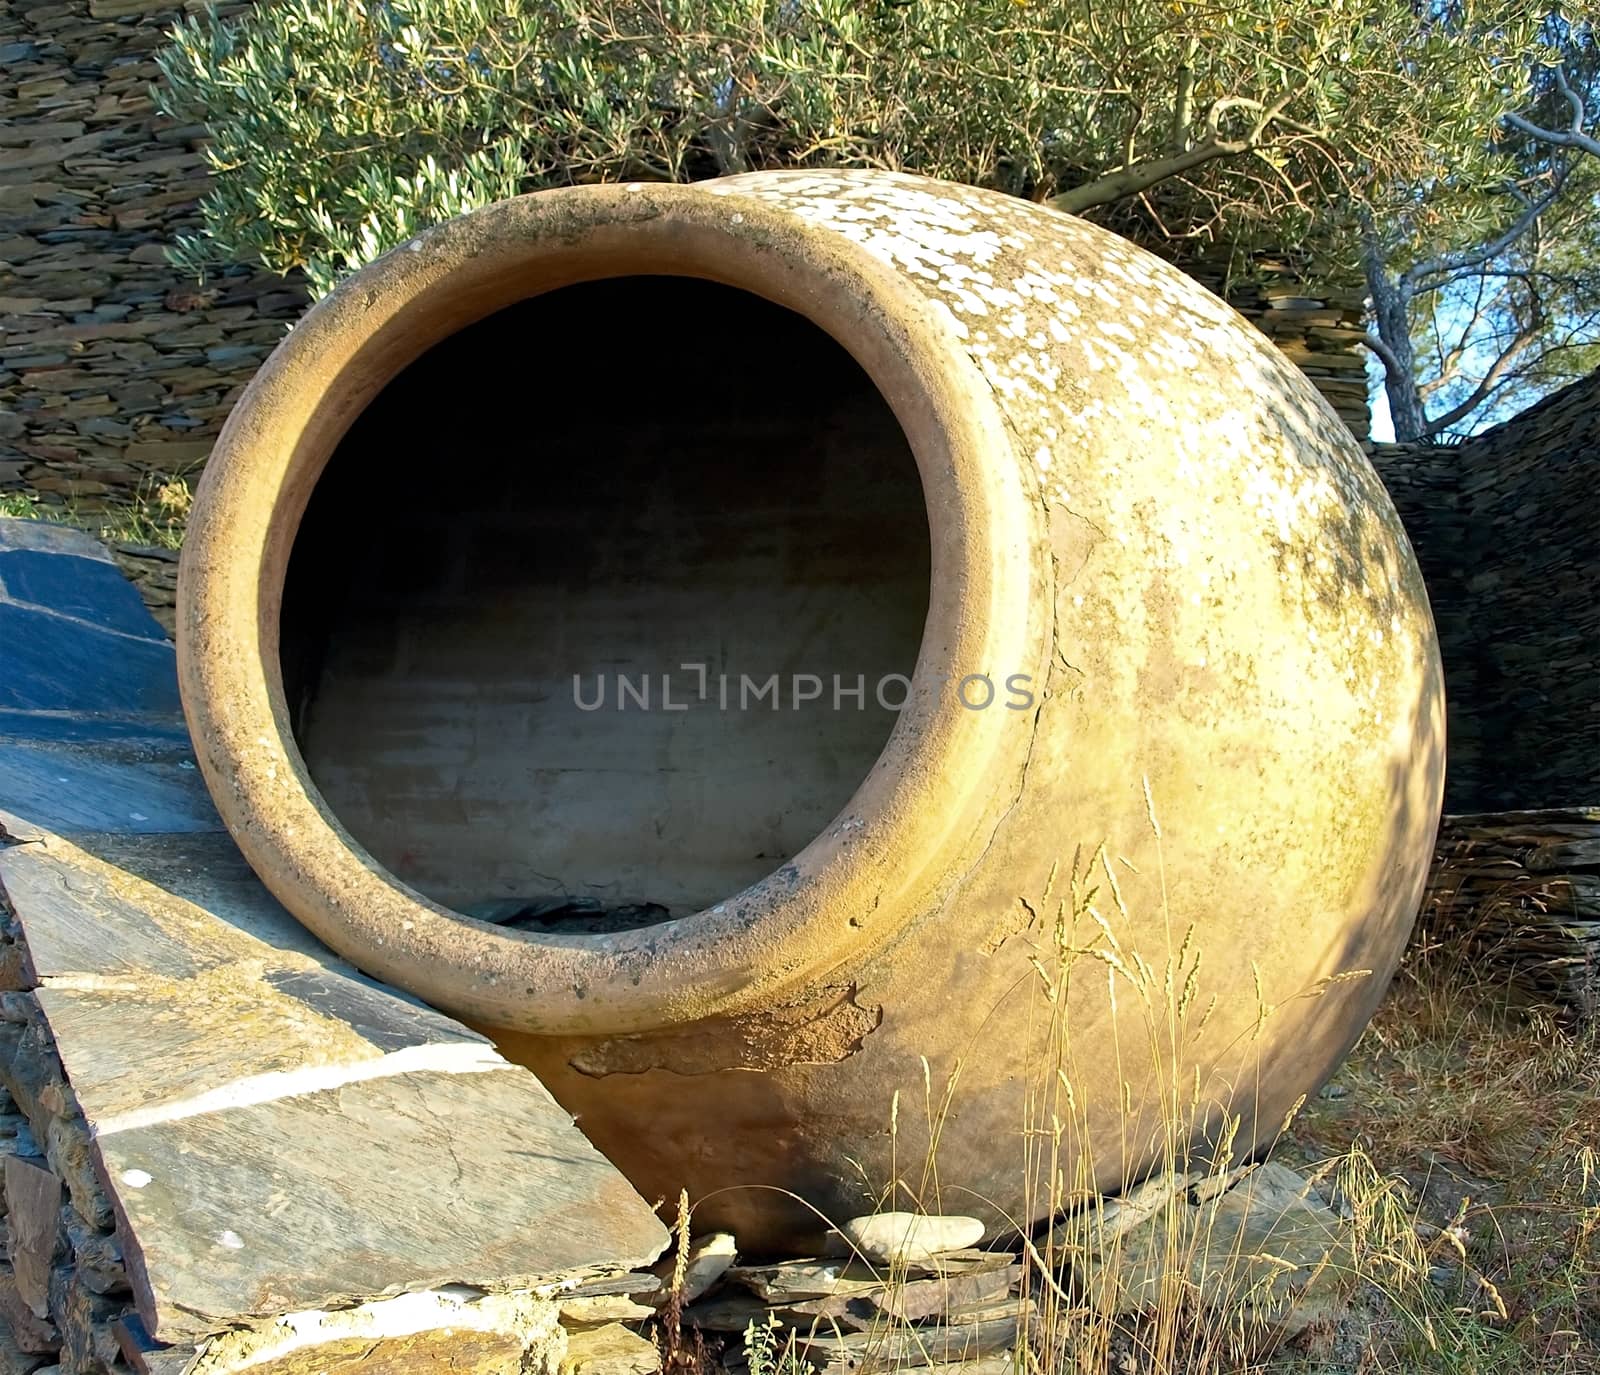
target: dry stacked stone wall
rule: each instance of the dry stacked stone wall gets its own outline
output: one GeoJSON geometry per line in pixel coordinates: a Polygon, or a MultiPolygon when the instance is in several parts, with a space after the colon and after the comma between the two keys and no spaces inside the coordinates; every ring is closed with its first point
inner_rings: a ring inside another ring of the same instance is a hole
{"type": "Polygon", "coordinates": [[[240,390],[306,304],[304,288],[271,274],[239,269],[201,286],[165,262],[164,249],[178,231],[195,225],[207,178],[199,127],[180,127],[156,114],[148,88],[158,75],[153,56],[184,7],[169,0],[6,0],[0,7],[0,476],[0,490],[21,489],[50,504],[84,515],[149,494],[164,479],[197,471],[240,390]]]}
{"type": "Polygon", "coordinates": [[[121,1356],[115,1322],[133,1309],[131,1291],[109,1204],[93,1169],[89,1134],[73,1091],[66,1081],[48,1027],[29,986],[34,981],[11,918],[0,905],[0,1242],[0,1375],[25,1375],[47,1369],[69,1375],[110,1375],[130,1369],[121,1356]]]}
{"type": "Polygon", "coordinates": [[[1596,519],[1596,492],[1600,487],[1600,374],[1575,384],[1500,425],[1455,446],[1378,445],[1373,456],[1416,550],[1438,628],[1446,682],[1448,744],[1447,813],[1476,813],[1600,804],[1600,519],[1596,519]]]}
{"type": "Polygon", "coordinates": [[[1259,254],[1241,264],[1210,258],[1177,266],[1228,302],[1267,336],[1306,375],[1360,441],[1369,441],[1371,417],[1366,372],[1364,289],[1327,271],[1312,255],[1259,254]]]}
{"type": "MultiPolygon", "coordinates": [[[[6,0],[0,7],[0,491],[23,491],[68,514],[86,515],[148,497],[165,479],[197,473],[240,390],[307,302],[302,285],[262,272],[237,268],[202,287],[165,262],[164,249],[178,231],[196,226],[207,178],[200,127],[178,127],[155,113],[148,88],[159,76],[152,56],[185,6],[170,0],[6,0]]],[[[1302,265],[1285,259],[1253,263],[1249,283],[1230,285],[1224,265],[1207,261],[1192,268],[1196,277],[1226,295],[1304,368],[1362,439],[1368,426],[1358,296],[1309,289],[1302,265]]],[[[158,607],[171,596],[167,562],[127,540],[121,559],[158,607]]]]}

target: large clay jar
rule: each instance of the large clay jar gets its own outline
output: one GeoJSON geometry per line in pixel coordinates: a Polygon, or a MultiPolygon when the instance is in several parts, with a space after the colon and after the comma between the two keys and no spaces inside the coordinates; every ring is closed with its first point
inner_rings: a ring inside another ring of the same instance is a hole
{"type": "Polygon", "coordinates": [[[1364,454],[1304,378],[1229,308],[1161,261],[1090,225],[1002,195],[893,174],[824,172],[555,191],[498,204],[425,233],[349,279],[293,329],[235,407],[202,482],[180,575],[180,676],[199,759],[222,815],[270,890],[315,933],[366,970],[484,1028],[532,1069],[648,1198],[688,1192],[749,1251],[814,1245],[819,1218],[857,1215],[880,1193],[1001,1223],[1037,1216],[1076,1182],[1115,1188],[1183,1138],[1262,1140],[1331,1071],[1370,1017],[1408,936],[1432,846],[1443,772],[1441,680],[1426,597],[1401,527],[1364,454]]]}

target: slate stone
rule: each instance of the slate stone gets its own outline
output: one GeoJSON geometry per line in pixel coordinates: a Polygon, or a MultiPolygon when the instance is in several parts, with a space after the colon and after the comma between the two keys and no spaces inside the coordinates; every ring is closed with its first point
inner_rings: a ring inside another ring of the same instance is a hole
{"type": "MultiPolygon", "coordinates": [[[[381,1061],[392,1051],[430,1047],[461,1052],[443,1059],[459,1062],[462,1073],[474,1073],[476,1063],[498,1061],[487,1041],[460,1027],[447,1040],[427,1025],[408,1042],[397,1034],[385,1047],[372,1043],[358,1029],[278,992],[248,965],[217,965],[181,979],[142,973],[137,985],[81,990],[44,983],[37,992],[81,1101],[94,1101],[100,1135],[171,1113],[189,1114],[222,1110],[236,1101],[294,1092],[323,1078],[385,1072],[381,1061]]],[[[395,1027],[402,1021],[397,1003],[395,1027]]]]}
{"type": "Polygon", "coordinates": [[[1069,1257],[1087,1300],[1103,1312],[1125,1314],[1150,1309],[1177,1287],[1203,1306],[1250,1310],[1253,1321],[1281,1336],[1292,1336],[1314,1322],[1331,1320],[1341,1314],[1355,1281],[1354,1242],[1348,1225],[1327,1207],[1308,1182],[1281,1164],[1268,1162],[1243,1173],[1226,1191],[1197,1205],[1183,1192],[1169,1192],[1166,1204],[1128,1228],[1099,1237],[1092,1226],[1086,1230],[1079,1254],[1069,1257]]]}
{"type": "MultiPolygon", "coordinates": [[[[127,1286],[142,1322],[115,1331],[134,1369],[176,1373],[193,1357],[189,1342],[247,1319],[349,1304],[395,1291],[463,1284],[498,1289],[587,1280],[654,1261],[669,1240],[658,1218],[528,1072],[503,1060],[485,1038],[334,958],[268,895],[219,825],[181,729],[172,648],[106,590],[116,570],[87,537],[34,523],[0,521],[0,561],[13,572],[5,587],[73,608],[76,618],[0,598],[0,642],[7,648],[0,707],[0,877],[31,965],[27,977],[49,1026],[0,1024],[8,1042],[53,1041],[83,1112],[72,1114],[74,1160],[73,1207],[84,1192],[117,1224],[114,1245],[78,1230],[74,1243],[95,1254],[95,1278],[62,1291],[64,1358],[89,1370],[110,1364],[116,1294],[127,1286]],[[82,1186],[91,1166],[105,1189],[82,1186]]],[[[384,1345],[384,1370],[499,1369],[507,1353],[437,1333],[384,1345]]],[[[313,1363],[362,1355],[360,1345],[307,1358],[313,1363]]],[[[651,1289],[654,1277],[627,1276],[623,1288],[651,1289]]]]}
{"type": "Polygon", "coordinates": [[[24,1353],[35,1354],[53,1353],[60,1348],[60,1335],[55,1325],[47,1319],[38,1318],[19,1291],[15,1277],[9,1270],[0,1270],[0,1331],[8,1331],[17,1347],[24,1353]]]}
{"type": "Polygon", "coordinates": [[[156,969],[171,975],[201,968],[200,957],[184,940],[181,931],[168,931],[156,922],[126,921],[119,930],[108,914],[104,882],[82,902],[67,886],[62,866],[39,848],[39,831],[2,812],[0,826],[22,842],[0,850],[0,882],[14,911],[30,913],[29,947],[37,977],[76,973],[124,974],[131,970],[156,969]],[[117,930],[115,941],[107,937],[110,930],[117,930]]]}
{"type": "Polygon", "coordinates": [[[184,1375],[197,1355],[192,1346],[162,1344],[151,1337],[137,1313],[126,1313],[112,1324],[112,1328],[122,1355],[129,1366],[141,1375],[184,1375]]]}
{"type": "Polygon", "coordinates": [[[565,1297],[558,1306],[563,1323],[597,1325],[614,1322],[639,1323],[656,1317],[656,1308],[638,1303],[624,1295],[565,1297]]]}
{"type": "Polygon", "coordinates": [[[47,1354],[25,1352],[16,1342],[4,1323],[0,1321],[0,1375],[30,1375],[53,1363],[53,1358],[47,1354]]]}
{"type": "Polygon", "coordinates": [[[110,556],[99,542],[81,530],[41,520],[0,518],[0,552],[23,551],[49,552],[111,563],[110,556]]]}
{"type": "Polygon", "coordinates": [[[53,745],[0,736],[0,808],[60,832],[120,830],[135,833],[195,832],[216,830],[220,823],[197,771],[184,766],[193,762],[186,743],[135,736],[89,745],[53,745]]]}
{"type": "Polygon", "coordinates": [[[422,1004],[396,996],[396,991],[356,973],[339,973],[322,969],[269,971],[264,977],[267,984],[305,1007],[311,1013],[348,1027],[379,1051],[393,1051],[425,1041],[439,1043],[482,1039],[464,1032],[462,1025],[422,1004]]]}
{"type": "Polygon", "coordinates": [[[656,1345],[618,1323],[610,1323],[593,1329],[570,1334],[566,1353],[559,1362],[559,1375],[655,1375],[662,1367],[661,1354],[656,1345]]]}
{"type": "Polygon", "coordinates": [[[59,711],[174,714],[180,711],[172,647],[166,640],[126,635],[68,619],[30,607],[0,601],[0,644],[6,645],[6,674],[0,678],[0,707],[59,711]]]}
{"type": "Polygon", "coordinates": [[[2,813],[0,823],[22,842],[0,848],[0,877],[38,970],[36,996],[91,1131],[96,1166],[110,1196],[128,1282],[147,1330],[159,1340],[185,1342],[246,1317],[331,1307],[399,1290],[458,1284],[510,1289],[649,1263],[666,1247],[667,1231],[639,1196],[588,1142],[530,1073],[503,1060],[483,1037],[353,971],[318,948],[256,884],[212,881],[211,893],[233,900],[215,913],[170,892],[165,883],[194,869],[181,858],[186,847],[226,837],[86,837],[120,865],[2,813]]]}
{"type": "Polygon", "coordinates": [[[1032,1317],[1032,1304],[1026,1299],[1013,1299],[987,1315],[942,1325],[855,1332],[839,1335],[801,1334],[796,1342],[802,1357],[820,1368],[823,1375],[851,1375],[869,1359],[875,1369],[957,1364],[975,1361],[1015,1347],[1023,1324],[1032,1317]]]}
{"type": "Polygon", "coordinates": [[[1021,1266],[1008,1263],[991,1270],[941,1277],[906,1281],[869,1296],[867,1301],[882,1313],[902,1322],[910,1322],[939,1317],[975,1305],[999,1303],[1021,1279],[1021,1266]]]}
{"type": "MultiPolygon", "coordinates": [[[[174,758],[192,765],[193,760],[186,723],[177,715],[116,717],[6,708],[0,708],[0,742],[18,740],[36,744],[71,745],[129,744],[152,750],[172,750],[174,758]]],[[[0,743],[1,754],[6,744],[0,743]]]]}
{"type": "Polygon", "coordinates": [[[172,646],[103,546],[82,532],[40,521],[0,519],[0,644],[5,646],[4,672],[0,674],[0,806],[61,829],[196,829],[218,825],[198,776],[183,728],[172,646]]]}
{"type": "Polygon", "coordinates": [[[97,1136],[104,1175],[114,1186],[126,1265],[141,1314],[155,1336],[182,1340],[246,1316],[325,1307],[395,1289],[454,1284],[526,1288],[575,1271],[648,1259],[665,1245],[665,1229],[615,1170],[589,1145],[531,1075],[510,1066],[496,1072],[468,1074],[417,1072],[97,1136]]]}
{"type": "Polygon", "coordinates": [[[62,1191],[60,1181],[47,1169],[13,1154],[3,1161],[10,1238],[7,1251],[19,1295],[38,1319],[49,1317],[48,1290],[51,1268],[59,1257],[59,1211],[62,1191]]]}
{"type": "Polygon", "coordinates": [[[407,1007],[432,1024],[456,1025],[408,994],[366,978],[322,945],[269,895],[226,834],[141,835],[79,834],[70,842],[0,811],[0,825],[21,843],[0,851],[0,879],[16,904],[26,905],[32,913],[29,948],[35,978],[91,973],[115,978],[137,968],[176,978],[241,958],[260,958],[275,967],[334,970],[407,1007]]]}
{"type": "Polygon", "coordinates": [[[61,1225],[70,1246],[75,1274],[80,1282],[95,1293],[112,1296],[128,1293],[126,1269],[115,1236],[92,1227],[71,1206],[61,1209],[61,1225]]]}
{"type": "Polygon", "coordinates": [[[752,1322],[765,1326],[768,1316],[775,1311],[766,1303],[751,1293],[729,1292],[702,1301],[684,1310],[682,1319],[685,1326],[703,1331],[734,1334],[743,1333],[752,1322]]]}
{"type": "Polygon", "coordinates": [[[112,563],[99,559],[30,550],[0,550],[0,599],[44,609],[54,614],[145,639],[165,639],[164,633],[151,617],[137,593],[112,563]]]}
{"type": "Polygon", "coordinates": [[[59,1267],[51,1274],[50,1309],[56,1320],[62,1343],[60,1361],[64,1371],[78,1372],[82,1375],[112,1375],[120,1352],[114,1322],[128,1307],[126,1300],[111,1299],[90,1290],[80,1283],[71,1268],[59,1267]]]}

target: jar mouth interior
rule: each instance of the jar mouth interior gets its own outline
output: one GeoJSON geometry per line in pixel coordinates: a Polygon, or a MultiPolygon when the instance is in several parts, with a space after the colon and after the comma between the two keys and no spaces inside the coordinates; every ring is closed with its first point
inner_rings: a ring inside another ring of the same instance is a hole
{"type": "Polygon", "coordinates": [[[279,624],[279,660],[294,740],[324,803],[371,856],[405,885],[451,911],[522,931],[602,935],[652,925],[712,907],[784,867],[841,813],[882,754],[914,676],[930,606],[930,519],[912,447],[883,394],[841,344],[800,314],[737,287],[702,279],[635,274],[565,285],[505,307],[445,337],[400,371],[358,414],[319,475],[291,547],[279,624]]]}

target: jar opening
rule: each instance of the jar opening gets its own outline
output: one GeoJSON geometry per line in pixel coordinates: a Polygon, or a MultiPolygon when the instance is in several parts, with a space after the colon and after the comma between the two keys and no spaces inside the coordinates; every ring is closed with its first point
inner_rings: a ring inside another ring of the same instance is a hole
{"type": "Polygon", "coordinates": [[[511,305],[445,338],[400,372],[358,415],[317,480],[290,554],[279,630],[280,663],[295,740],[324,802],[371,855],[410,887],[454,911],[525,931],[617,932],[709,908],[783,866],[839,815],[881,754],[914,673],[929,605],[930,525],[915,458],[889,406],[860,365],[815,323],[744,290],[703,279],[635,275],[569,285],[511,305]]]}

